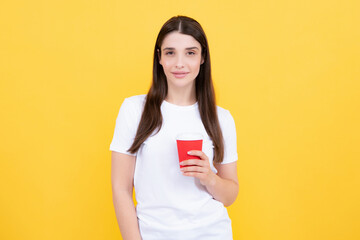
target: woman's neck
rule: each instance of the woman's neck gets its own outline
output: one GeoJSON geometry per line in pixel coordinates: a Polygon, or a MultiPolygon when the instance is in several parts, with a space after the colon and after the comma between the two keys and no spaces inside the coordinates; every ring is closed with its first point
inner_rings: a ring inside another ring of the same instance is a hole
{"type": "Polygon", "coordinates": [[[176,89],[176,90],[169,88],[168,91],[167,95],[165,99],[168,102],[177,105],[183,106],[192,105],[196,103],[196,96],[195,87],[194,87],[190,89],[176,89]]]}

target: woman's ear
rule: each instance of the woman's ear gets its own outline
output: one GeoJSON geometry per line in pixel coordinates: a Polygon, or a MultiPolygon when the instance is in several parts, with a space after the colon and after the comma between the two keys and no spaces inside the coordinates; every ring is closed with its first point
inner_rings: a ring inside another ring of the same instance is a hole
{"type": "Polygon", "coordinates": [[[204,62],[204,58],[202,56],[201,60],[201,64],[200,64],[201,66],[204,62]]]}
{"type": "Polygon", "coordinates": [[[161,65],[161,56],[160,51],[161,50],[157,49],[157,52],[160,65],[161,65]]]}

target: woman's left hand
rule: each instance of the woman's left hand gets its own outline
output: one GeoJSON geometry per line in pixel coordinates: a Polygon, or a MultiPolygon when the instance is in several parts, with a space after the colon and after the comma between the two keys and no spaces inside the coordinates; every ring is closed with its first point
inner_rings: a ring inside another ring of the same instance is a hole
{"type": "Polygon", "coordinates": [[[190,176],[195,177],[199,179],[201,184],[205,186],[207,186],[215,184],[216,179],[216,175],[211,169],[208,157],[207,158],[206,154],[201,151],[195,150],[188,152],[189,155],[201,157],[199,158],[201,159],[193,159],[185,160],[180,163],[183,167],[180,169],[183,173],[184,176],[190,176]]]}

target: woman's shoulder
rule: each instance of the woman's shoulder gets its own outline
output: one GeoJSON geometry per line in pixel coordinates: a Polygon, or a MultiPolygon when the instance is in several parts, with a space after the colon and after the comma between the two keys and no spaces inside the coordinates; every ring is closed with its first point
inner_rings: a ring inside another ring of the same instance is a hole
{"type": "Polygon", "coordinates": [[[122,106],[127,106],[131,108],[142,108],[144,105],[146,98],[146,94],[141,94],[143,95],[136,95],[128,97],[125,98],[122,104],[122,106]]]}
{"type": "Polygon", "coordinates": [[[217,113],[220,124],[225,124],[227,123],[225,122],[234,121],[232,116],[229,110],[226,109],[222,107],[218,106],[217,107],[217,113]]]}
{"type": "Polygon", "coordinates": [[[141,94],[143,95],[136,95],[125,98],[124,102],[130,102],[134,104],[143,104],[146,98],[146,94],[141,94]]]}
{"type": "Polygon", "coordinates": [[[128,113],[132,113],[136,115],[140,115],[143,109],[146,97],[146,94],[142,94],[144,95],[136,95],[128,97],[126,97],[121,105],[121,111],[127,112],[128,113]]]}
{"type": "Polygon", "coordinates": [[[225,117],[229,115],[231,115],[229,110],[226,109],[222,107],[218,106],[217,107],[217,113],[219,117],[225,117]]]}

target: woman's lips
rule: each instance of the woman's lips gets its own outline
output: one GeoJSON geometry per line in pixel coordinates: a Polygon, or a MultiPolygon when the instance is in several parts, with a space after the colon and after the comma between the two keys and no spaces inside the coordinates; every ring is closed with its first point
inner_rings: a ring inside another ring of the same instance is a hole
{"type": "Polygon", "coordinates": [[[183,78],[189,73],[187,72],[172,72],[173,75],[177,78],[183,78]]]}

